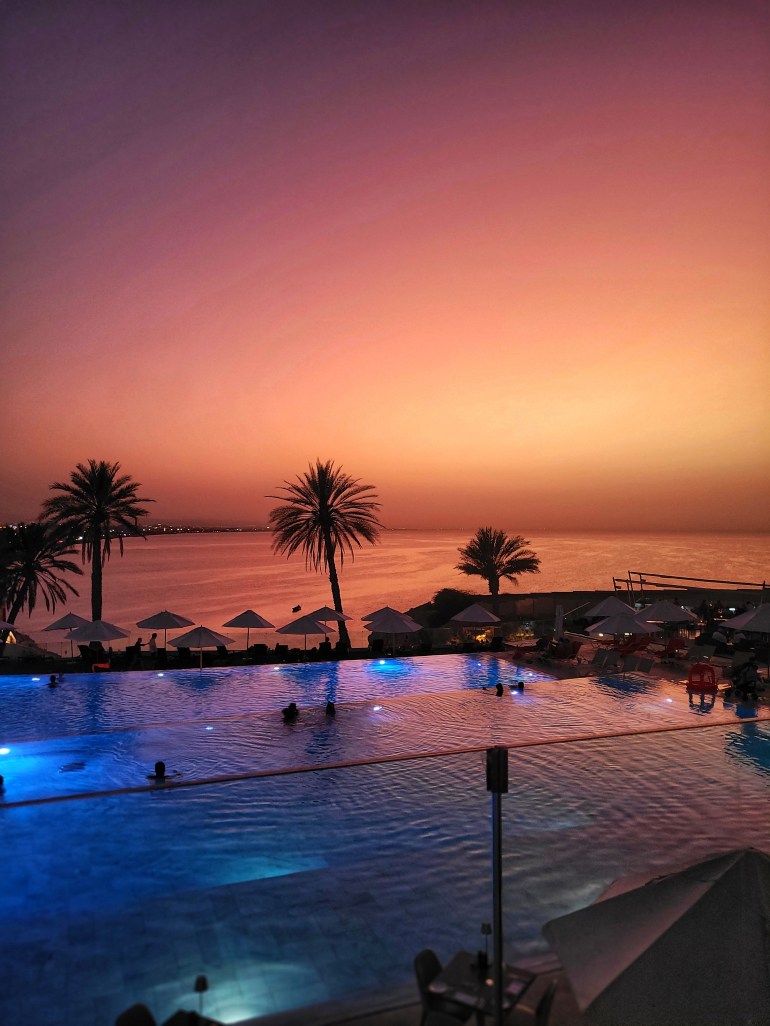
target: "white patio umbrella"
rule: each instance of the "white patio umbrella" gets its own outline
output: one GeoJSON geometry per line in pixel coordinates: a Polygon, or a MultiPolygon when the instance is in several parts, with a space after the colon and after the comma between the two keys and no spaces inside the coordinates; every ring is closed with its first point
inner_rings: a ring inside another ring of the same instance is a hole
{"type": "Polygon", "coordinates": [[[353,619],[353,617],[338,611],[328,606],[324,606],[312,611],[306,615],[318,622],[327,623],[330,621],[338,622],[349,621],[353,619]]]}
{"type": "Polygon", "coordinates": [[[634,612],[631,606],[613,595],[605,598],[590,609],[584,614],[586,618],[602,616],[606,617],[618,613],[623,613],[634,612]]]}
{"type": "Polygon", "coordinates": [[[307,636],[320,634],[325,635],[333,634],[333,629],[324,624],[319,622],[308,615],[305,615],[277,629],[275,633],[290,635],[304,635],[304,649],[307,650],[307,636]]]}
{"type": "Polygon", "coordinates": [[[463,626],[490,626],[502,622],[501,618],[486,609],[480,603],[474,603],[456,614],[450,618],[449,623],[456,623],[463,626]]]}
{"type": "Polygon", "coordinates": [[[43,629],[46,631],[63,630],[84,626],[93,622],[75,613],[69,612],[43,629]]]}
{"type": "Polygon", "coordinates": [[[386,605],[386,606],[381,607],[373,612],[361,617],[362,621],[370,621],[383,614],[390,613],[399,613],[394,608],[386,605]]]}
{"type": "Polygon", "coordinates": [[[374,618],[364,625],[369,632],[391,635],[391,648],[395,648],[395,634],[413,633],[422,630],[422,626],[407,614],[389,608],[387,612],[382,611],[374,618]]]}
{"type": "Polygon", "coordinates": [[[675,624],[673,623],[698,622],[698,616],[689,609],[668,600],[660,600],[639,611],[638,615],[640,619],[653,622],[675,624]]]}
{"type": "Polygon", "coordinates": [[[84,625],[70,629],[66,637],[79,643],[106,642],[129,637],[129,632],[111,623],[101,620],[87,621],[84,625]]]}
{"type": "Polygon", "coordinates": [[[207,648],[216,648],[235,643],[233,639],[203,626],[199,626],[170,641],[171,645],[177,648],[199,649],[200,668],[202,668],[202,649],[207,648]]]}
{"type": "Polygon", "coordinates": [[[611,615],[588,627],[587,631],[592,634],[603,634],[616,636],[629,634],[634,635],[643,635],[658,632],[663,629],[658,625],[643,621],[629,610],[628,612],[611,615]]]}
{"type": "Polygon", "coordinates": [[[167,610],[162,611],[136,623],[137,627],[156,631],[162,629],[164,633],[164,648],[167,647],[167,630],[180,628],[193,625],[194,621],[179,614],[173,613],[167,610]]]}
{"type": "Polygon", "coordinates": [[[548,922],[542,932],[561,959],[580,1007],[588,1021],[600,1026],[653,1023],[657,1026],[701,1026],[705,1023],[728,1023],[732,1026],[749,1026],[770,1021],[770,856],[753,848],[716,854],[692,865],[672,871],[619,879],[592,905],[548,922]]]}
{"type": "MultiPolygon", "coordinates": [[[[61,617],[43,629],[47,631],[70,630],[74,628],[88,624],[90,621],[74,612],[70,612],[61,617]]],[[[70,637],[71,657],[73,656],[73,641],[70,637]]]]}
{"type": "Polygon", "coordinates": [[[249,641],[250,629],[271,629],[275,626],[253,610],[248,609],[243,612],[224,624],[223,626],[230,627],[247,628],[246,650],[249,646],[249,641]]]}
{"type": "Polygon", "coordinates": [[[724,622],[724,626],[733,629],[738,629],[751,632],[764,633],[770,633],[770,603],[764,603],[733,618],[724,622]]]}

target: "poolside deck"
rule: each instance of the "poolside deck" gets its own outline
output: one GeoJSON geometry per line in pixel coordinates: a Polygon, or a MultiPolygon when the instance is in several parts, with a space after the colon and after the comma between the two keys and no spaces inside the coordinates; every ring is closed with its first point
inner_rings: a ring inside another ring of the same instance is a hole
{"type": "MultiPolygon", "coordinates": [[[[422,1006],[416,998],[416,985],[376,995],[364,1001],[346,1003],[336,1002],[265,1017],[253,1018],[242,1022],[237,1026],[421,1026],[422,1006]]],[[[549,1026],[583,1026],[585,1020],[579,1009],[565,973],[561,971],[539,973],[528,991],[527,1000],[506,1019],[507,1026],[532,1026],[534,1019],[533,1009],[552,980],[556,980],[557,988],[549,1020],[549,1026]]]]}

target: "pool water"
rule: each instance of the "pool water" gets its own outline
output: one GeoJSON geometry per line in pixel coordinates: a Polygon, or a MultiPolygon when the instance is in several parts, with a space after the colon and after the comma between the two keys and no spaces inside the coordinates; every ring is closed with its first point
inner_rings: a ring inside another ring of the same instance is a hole
{"type": "Polygon", "coordinates": [[[0,974],[11,973],[0,991],[0,1014],[32,1024],[108,1023],[136,999],[149,1003],[159,1021],[179,1007],[198,1007],[192,980],[203,971],[210,978],[205,1010],[225,1022],[413,984],[411,957],[428,944],[444,959],[457,949],[481,944],[480,924],[491,917],[489,797],[485,789],[484,751],[333,768],[337,764],[498,744],[542,743],[510,752],[511,792],[503,798],[506,955],[542,948],[540,928],[548,919],[591,901],[614,877],[700,857],[713,850],[750,845],[770,849],[770,727],[765,710],[719,702],[710,712],[692,706],[677,684],[640,677],[556,681],[529,677],[519,692],[516,668],[501,659],[454,656],[395,662],[387,668],[342,663],[332,675],[339,715],[327,722],[322,710],[330,685],[329,666],[205,671],[197,682],[181,673],[159,681],[148,674],[72,677],[51,695],[42,682],[0,678],[5,755],[0,755],[5,789],[0,974]],[[193,787],[156,789],[146,783],[147,767],[163,756],[193,787]],[[560,739],[693,725],[700,729],[558,743],[560,739]],[[276,711],[293,699],[304,709],[296,726],[285,726],[276,711]],[[303,774],[256,776],[299,765],[315,767],[303,774]],[[39,708],[47,717],[44,738],[35,719],[39,708]],[[96,797],[106,781],[119,792],[96,797]],[[501,700],[493,692],[499,678],[506,688],[501,700]]]}

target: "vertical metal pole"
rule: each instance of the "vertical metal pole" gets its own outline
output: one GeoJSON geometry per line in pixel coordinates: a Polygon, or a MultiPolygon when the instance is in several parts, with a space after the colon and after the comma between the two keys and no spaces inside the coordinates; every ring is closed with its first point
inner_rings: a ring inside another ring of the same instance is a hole
{"type": "Polygon", "coordinates": [[[492,869],[493,891],[493,1005],[495,1026],[503,1026],[503,911],[502,888],[502,804],[501,795],[508,792],[508,750],[503,747],[496,747],[487,750],[487,788],[492,794],[492,869]]]}
{"type": "Polygon", "coordinates": [[[493,946],[494,1022],[495,1026],[503,1026],[503,936],[502,881],[502,802],[501,795],[498,791],[492,793],[492,865],[493,887],[493,946]]]}

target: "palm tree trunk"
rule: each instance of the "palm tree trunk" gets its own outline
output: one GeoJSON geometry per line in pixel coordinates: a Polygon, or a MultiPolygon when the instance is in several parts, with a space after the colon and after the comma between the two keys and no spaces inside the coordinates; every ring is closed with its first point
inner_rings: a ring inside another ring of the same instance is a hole
{"type": "MultiPolygon", "coordinates": [[[[333,605],[336,611],[340,613],[344,612],[342,604],[339,582],[334,555],[335,551],[330,534],[324,532],[324,542],[326,550],[328,571],[333,601],[333,605]]],[[[345,621],[338,621],[339,638],[346,646],[350,647],[350,638],[345,621]]]]}
{"type": "Polygon", "coordinates": [[[499,579],[491,579],[488,581],[490,593],[492,597],[492,610],[495,615],[499,615],[499,579]]]}
{"type": "Polygon", "coordinates": [[[102,583],[103,575],[101,541],[101,532],[95,531],[91,555],[92,559],[91,586],[91,601],[92,621],[102,620],[102,583]]]}

